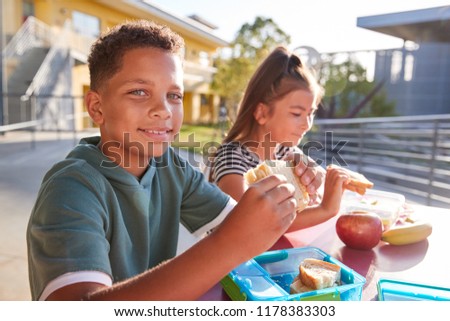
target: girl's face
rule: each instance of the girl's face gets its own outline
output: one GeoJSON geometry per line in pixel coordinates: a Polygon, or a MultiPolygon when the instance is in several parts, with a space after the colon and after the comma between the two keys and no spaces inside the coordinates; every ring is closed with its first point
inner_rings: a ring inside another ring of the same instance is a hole
{"type": "Polygon", "coordinates": [[[270,141],[289,146],[293,146],[298,145],[305,133],[311,129],[315,113],[317,109],[316,104],[316,98],[314,94],[307,90],[295,90],[286,95],[281,99],[272,104],[270,107],[264,104],[260,104],[255,113],[255,117],[260,126],[260,136],[270,133],[270,141]]]}

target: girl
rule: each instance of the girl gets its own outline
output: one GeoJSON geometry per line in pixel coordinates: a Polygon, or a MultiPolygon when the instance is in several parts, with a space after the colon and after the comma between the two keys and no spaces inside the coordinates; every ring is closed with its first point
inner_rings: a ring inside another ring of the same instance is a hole
{"type": "MultiPolygon", "coordinates": [[[[283,47],[278,47],[263,61],[249,82],[235,122],[224,141],[217,151],[211,170],[211,179],[224,191],[238,201],[248,187],[242,175],[251,168],[256,167],[262,160],[291,158],[295,155],[302,155],[297,146],[305,133],[311,129],[314,116],[323,93],[322,89],[308,69],[302,63],[299,57],[283,47]]],[[[324,222],[338,213],[344,184],[348,181],[348,175],[341,169],[327,170],[324,197],[321,203],[317,206],[307,208],[298,216],[291,229],[305,228],[324,222]]],[[[297,174],[301,174],[306,164],[310,171],[315,164],[316,182],[312,182],[311,176],[302,179],[302,183],[308,186],[310,194],[316,189],[322,180],[325,171],[312,161],[303,156],[303,162],[299,162],[296,168],[297,174]]]]}

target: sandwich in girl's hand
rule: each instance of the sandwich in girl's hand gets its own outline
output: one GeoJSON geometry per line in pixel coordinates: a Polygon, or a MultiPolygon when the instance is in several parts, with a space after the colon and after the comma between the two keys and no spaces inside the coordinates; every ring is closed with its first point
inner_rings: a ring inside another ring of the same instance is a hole
{"type": "Polygon", "coordinates": [[[280,174],[285,176],[288,182],[294,185],[295,189],[295,198],[297,201],[297,211],[301,211],[308,206],[310,199],[309,195],[306,190],[305,186],[301,183],[300,179],[294,172],[295,165],[291,161],[277,160],[266,160],[255,168],[251,169],[244,174],[244,177],[247,183],[250,185],[264,178],[273,174],[280,174]]]}
{"type": "Polygon", "coordinates": [[[375,185],[370,181],[363,175],[359,173],[353,171],[347,168],[340,167],[336,165],[333,164],[328,166],[328,168],[341,168],[345,170],[348,174],[350,177],[350,182],[345,185],[345,188],[351,191],[353,191],[361,195],[365,194],[367,188],[371,188],[375,185]]]}
{"type": "MultiPolygon", "coordinates": [[[[305,187],[301,182],[299,177],[294,172],[294,163],[290,161],[280,160],[266,160],[256,167],[251,169],[244,174],[245,181],[250,185],[272,174],[280,174],[285,176],[288,182],[294,185],[295,189],[295,197],[297,201],[297,211],[301,211],[309,205],[310,197],[305,187]]],[[[340,167],[336,165],[330,165],[327,167],[338,167],[346,171],[350,177],[350,181],[344,185],[346,189],[356,192],[361,195],[365,194],[367,188],[372,188],[374,184],[363,175],[345,168],[340,167]]]]}

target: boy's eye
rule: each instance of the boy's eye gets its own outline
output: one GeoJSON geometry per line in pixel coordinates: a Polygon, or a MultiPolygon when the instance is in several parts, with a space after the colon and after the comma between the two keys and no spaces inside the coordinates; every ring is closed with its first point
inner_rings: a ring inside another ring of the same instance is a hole
{"type": "Polygon", "coordinates": [[[177,100],[181,100],[183,99],[183,95],[178,93],[169,93],[168,96],[169,99],[177,100]]]}
{"type": "Polygon", "coordinates": [[[143,90],[137,89],[139,90],[134,90],[130,92],[131,94],[139,96],[143,96],[145,95],[145,91],[143,90]]]}

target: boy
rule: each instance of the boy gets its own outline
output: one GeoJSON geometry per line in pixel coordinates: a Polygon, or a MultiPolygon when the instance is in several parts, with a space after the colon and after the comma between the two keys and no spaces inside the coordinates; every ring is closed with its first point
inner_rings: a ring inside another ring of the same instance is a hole
{"type": "Polygon", "coordinates": [[[86,106],[91,117],[100,129],[100,137],[83,138],[65,160],[55,165],[45,176],[28,226],[27,236],[30,282],[33,300],[192,300],[198,298],[236,266],[267,249],[282,235],[294,218],[296,202],[293,197],[294,187],[279,176],[272,176],[251,187],[236,206],[232,199],[206,180],[168,146],[181,127],[183,112],[183,78],[181,53],[184,46],[183,40],[168,28],[145,21],[136,21],[117,26],[99,39],[93,46],[88,60],[91,78],[91,89],[86,96],[86,106]],[[180,221],[199,236],[218,224],[214,231],[182,254],[175,257],[180,221]]]}

